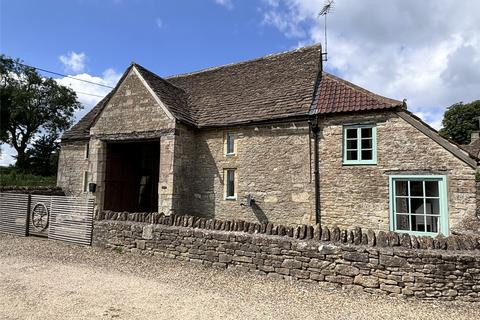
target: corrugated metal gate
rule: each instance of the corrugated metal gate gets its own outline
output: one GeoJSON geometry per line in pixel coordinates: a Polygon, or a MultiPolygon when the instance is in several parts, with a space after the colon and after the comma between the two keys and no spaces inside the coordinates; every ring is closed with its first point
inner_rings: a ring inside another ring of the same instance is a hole
{"type": "Polygon", "coordinates": [[[42,236],[54,239],[88,245],[91,244],[93,221],[94,199],[85,197],[51,196],[4,193],[0,193],[0,232],[10,233],[25,236],[29,235],[42,236]]]}

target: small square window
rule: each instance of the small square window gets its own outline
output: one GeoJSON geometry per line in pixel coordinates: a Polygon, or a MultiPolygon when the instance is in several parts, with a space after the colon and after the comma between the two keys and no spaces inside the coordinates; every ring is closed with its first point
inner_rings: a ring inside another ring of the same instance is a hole
{"type": "Polygon", "coordinates": [[[234,155],[235,153],[235,138],[233,133],[231,132],[227,132],[226,135],[226,142],[225,140],[226,148],[226,155],[234,155]]]}
{"type": "Polygon", "coordinates": [[[226,169],[224,173],[225,187],[225,199],[230,200],[236,199],[236,183],[235,179],[236,171],[235,169],[226,169]]]}
{"type": "Polygon", "coordinates": [[[377,164],[376,135],[376,125],[350,125],[348,126],[344,126],[344,141],[343,164],[348,165],[377,164]]]}

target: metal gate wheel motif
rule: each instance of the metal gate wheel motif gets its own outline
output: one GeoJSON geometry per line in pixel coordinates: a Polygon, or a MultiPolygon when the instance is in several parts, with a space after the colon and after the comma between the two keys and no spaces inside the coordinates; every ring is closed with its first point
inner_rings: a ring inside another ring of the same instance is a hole
{"type": "Polygon", "coordinates": [[[36,231],[41,231],[45,230],[48,226],[49,220],[49,212],[47,206],[43,203],[40,202],[35,205],[31,213],[31,218],[32,224],[36,231]]]}

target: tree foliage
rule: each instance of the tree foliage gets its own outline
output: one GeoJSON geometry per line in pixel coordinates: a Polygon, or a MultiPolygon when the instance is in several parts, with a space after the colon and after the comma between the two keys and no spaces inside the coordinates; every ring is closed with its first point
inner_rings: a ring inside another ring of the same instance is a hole
{"type": "Polygon", "coordinates": [[[479,130],[478,125],[478,117],[480,117],[480,99],[466,104],[462,102],[457,103],[447,108],[442,123],[443,128],[440,130],[440,134],[451,139],[460,144],[469,144],[471,139],[471,131],[479,130]]]}
{"type": "Polygon", "coordinates": [[[57,139],[62,131],[66,130],[71,125],[75,111],[80,109],[81,105],[77,100],[76,93],[71,89],[61,85],[51,78],[44,78],[34,69],[20,64],[20,60],[14,60],[0,54],[0,85],[1,121],[0,140],[11,145],[17,152],[17,169],[27,170],[30,162],[28,148],[34,137],[43,136],[39,139],[57,139]]]}
{"type": "Polygon", "coordinates": [[[60,149],[60,146],[57,140],[57,136],[51,135],[44,135],[34,141],[31,148],[27,150],[28,158],[29,165],[31,169],[30,172],[37,175],[44,176],[51,176],[56,174],[57,168],[58,157],[60,149]]]}

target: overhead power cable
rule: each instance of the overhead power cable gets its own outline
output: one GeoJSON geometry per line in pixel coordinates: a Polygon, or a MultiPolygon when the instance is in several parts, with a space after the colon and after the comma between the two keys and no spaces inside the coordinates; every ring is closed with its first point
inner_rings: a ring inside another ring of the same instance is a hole
{"type": "Polygon", "coordinates": [[[114,87],[102,84],[87,80],[81,79],[67,75],[52,71],[37,67],[36,67],[18,62],[16,63],[18,64],[27,67],[31,68],[44,72],[60,76],[75,80],[84,82],[95,85],[108,88],[113,89],[114,87]]]}
{"type": "Polygon", "coordinates": [[[92,96],[102,98],[105,97],[100,95],[88,93],[78,91],[74,91],[78,94],[80,94],[92,96]]]}

